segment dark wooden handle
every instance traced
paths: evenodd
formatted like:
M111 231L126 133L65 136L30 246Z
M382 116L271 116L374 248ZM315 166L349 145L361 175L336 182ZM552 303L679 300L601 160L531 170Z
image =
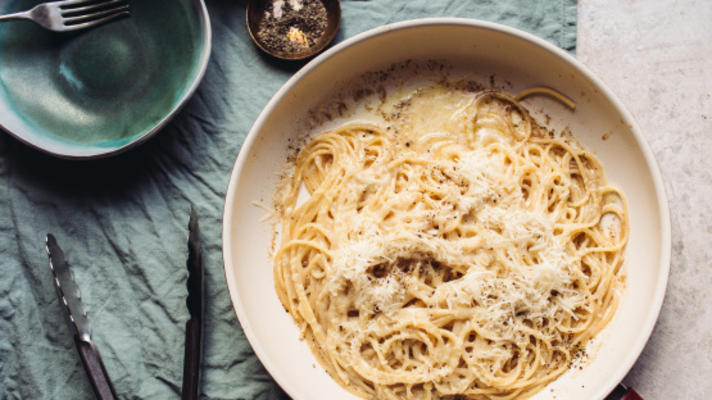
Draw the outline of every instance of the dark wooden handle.
M643 400L641 396L636 393L633 389L629 389L626 393L621 399L622 400Z
M117 398L112 384L98 351L92 343L81 340L79 336L75 336L75 341L77 348L85 369L86 370L96 395L99 400L114 400Z
M606 398L605 400L643 400L641 396L636 393L632 388L628 388L621 384L619 384Z
M202 355L202 331L201 327L202 321L198 318L192 318L186 322L186 329L183 378L182 395L182 400L198 400L200 395L200 374L201 376L200 366Z

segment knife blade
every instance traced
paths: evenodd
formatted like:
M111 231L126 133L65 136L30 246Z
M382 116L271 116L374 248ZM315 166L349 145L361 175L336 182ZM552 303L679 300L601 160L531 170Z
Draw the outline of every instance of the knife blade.
M197 214L192 206L191 209L189 227L187 270L187 291L186 306L191 317L186 323L186 328L183 377L182 400L198 400L200 395L200 389L201 371L200 366L202 358L203 336L204 290L204 270L202 261L199 226Z
M103 400L112 400L116 399L115 391L97 348L91 338L91 327L82 303L79 289L74 279L68 263L63 252L52 234L46 234L46 248L49 258L49 265L54 277L54 282L60 302L64 307L69 324L74 334L74 340L81 359L98 399Z

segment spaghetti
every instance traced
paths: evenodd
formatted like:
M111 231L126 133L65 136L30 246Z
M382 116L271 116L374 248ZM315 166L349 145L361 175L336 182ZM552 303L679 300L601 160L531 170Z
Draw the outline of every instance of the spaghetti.
M500 91L457 94L467 101L429 109L448 114L451 125L441 130L417 129L420 112L401 112L382 124L352 123L315 135L297 155L293 176L278 192L281 228L281 247L274 253L274 280L280 300L297 324L319 362L338 383L356 395L369 399L509 399L530 397L567 370L575 352L606 325L615 313L624 279L622 252L627 241L628 220L623 193L608 185L599 161L566 133L555 133L539 125L519 102ZM458 96L433 91L431 97L447 102ZM422 89L408 103L427 97Z

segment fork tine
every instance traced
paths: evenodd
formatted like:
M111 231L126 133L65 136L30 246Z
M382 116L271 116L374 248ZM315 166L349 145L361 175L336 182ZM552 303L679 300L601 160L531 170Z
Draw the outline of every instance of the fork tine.
M88 22L92 21L97 18L104 16L112 15L116 13L125 12L129 12L129 5L123 5L109 9L96 12L90 14L86 14L78 16L70 17L64 19L64 25L66 26L79 24L83 22Z
M122 11L114 14L108 15L98 19L92 20L86 22L69 25L64 26L69 30L78 30L87 28L102 24L112 20L127 16L131 16L129 11Z
M64 15L83 12L108 6L114 4L123 2L123 0L107 0L109 1L104 1L100 3L92 4L86 6L82 6L71 8L61 7L63 16Z
M86 3L89 3L94 0L64 0L60 1L53 2L53 3L63 9L69 7L75 6L79 6Z

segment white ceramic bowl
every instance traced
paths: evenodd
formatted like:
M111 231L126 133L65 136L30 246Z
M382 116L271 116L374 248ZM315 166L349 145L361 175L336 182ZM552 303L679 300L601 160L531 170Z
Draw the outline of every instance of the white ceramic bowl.
M245 334L262 363L287 393L296 400L339 399L354 398L331 379L316 362L305 343L299 340L296 325L280 304L273 287L272 266L268 253L272 237L271 227L261 220L266 212L252 205L256 201L270 203L288 152L288 139L303 133L295 128L310 108L329 97L339 86L360 75L408 59L441 59L453 64L469 66L481 75L496 74L496 79L511 82L511 92L537 85L554 87L574 99L579 106L573 114L552 100L538 99L526 103L535 111L541 107L552 117L552 125L569 125L579 141L597 154L603 165L610 182L622 189L629 201L631 230L626 252L627 286L615 317L594 343L590 362L581 370L569 371L537 395L535 399L571 398L602 399L620 382L640 354L652 330L663 300L670 263L670 228L668 208L659 171L652 154L632 117L610 91L582 65L567 53L535 36L497 24L465 19L438 18L409 21L380 27L356 36L332 48L305 66L284 85L266 106L251 129L238 157L229 183L223 221L223 249L226 277L232 301Z

